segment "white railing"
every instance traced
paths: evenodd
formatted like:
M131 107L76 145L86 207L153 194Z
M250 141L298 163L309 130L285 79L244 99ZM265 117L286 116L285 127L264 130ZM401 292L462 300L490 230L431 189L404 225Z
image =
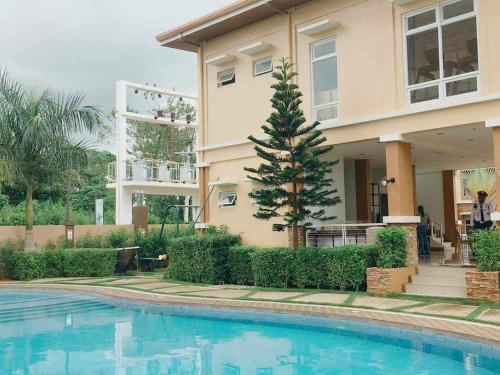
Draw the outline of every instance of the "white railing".
M430 228L430 235L432 240L442 245L444 244L444 239L443 224L434 218L430 217L429 216Z
M197 182L197 171L195 165L163 161L142 160L134 159L125 161L125 181L141 181L148 182L152 181L157 182ZM108 182L116 182L116 162L108 163Z
M370 244L375 242L376 234L377 231L385 227L387 225L380 223L353 223L351 224L335 224L313 227L307 230L306 238L307 246L314 247L334 247L352 244L357 245Z

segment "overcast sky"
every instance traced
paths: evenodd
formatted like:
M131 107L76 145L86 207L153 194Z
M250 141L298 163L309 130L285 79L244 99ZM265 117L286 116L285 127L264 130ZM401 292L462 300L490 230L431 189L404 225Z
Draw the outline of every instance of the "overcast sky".
M179 91L197 93L196 54L159 47L154 38L156 34L198 17L230 3L235 0L0 0L0 68L6 68L14 78L29 86L46 87L66 91L83 91L86 95L88 104L97 105L108 114L114 106L115 82L120 79L142 83L154 83L165 88L175 87Z

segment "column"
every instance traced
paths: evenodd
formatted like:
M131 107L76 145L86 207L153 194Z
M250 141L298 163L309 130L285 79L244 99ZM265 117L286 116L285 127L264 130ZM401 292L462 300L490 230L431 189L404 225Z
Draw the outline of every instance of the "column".
M495 186L496 188L496 206L495 211L492 215L492 220L497 222L497 228L499 227L500 219L500 119L495 119L486 121L485 126L492 129L493 151L493 155L494 165L496 172L495 176L496 180Z
M360 160L355 160L355 175L356 197L356 202L357 218L358 222L371 222L371 196L370 161L366 159Z
M408 238L409 242L407 256L407 265L414 265L418 264L418 249L416 231L416 226L420 219L415 213L415 187L413 167L411 152L411 144L404 141L400 134L396 134L381 137L380 141L385 143L387 179L387 188L389 211L389 216L384 217L384 222L391 226L399 226L404 228L408 233Z
M184 223L189 223L189 214L190 210L188 206L190 205L190 196L185 196L184 200L184 204L183 217Z
M456 218L455 179L455 174L453 170L442 171L443 196L444 216L444 237L445 241L450 242L456 247L456 224L455 226Z
M116 178L115 219L116 224L132 224L132 206L131 193L129 194L124 191L123 182L126 176L126 146L127 137L126 130L127 122L123 114L126 110L126 89L127 87L124 81L118 81L116 84L116 145L117 149L116 158Z

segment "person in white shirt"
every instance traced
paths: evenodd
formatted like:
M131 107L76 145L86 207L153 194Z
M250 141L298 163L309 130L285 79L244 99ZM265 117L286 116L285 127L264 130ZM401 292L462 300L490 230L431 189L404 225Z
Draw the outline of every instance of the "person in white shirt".
M482 229L490 229L493 225L491 218L491 214L493 210L491 204L484 201L488 195L485 191L477 191L477 200L474 204L471 213L471 222L475 230Z

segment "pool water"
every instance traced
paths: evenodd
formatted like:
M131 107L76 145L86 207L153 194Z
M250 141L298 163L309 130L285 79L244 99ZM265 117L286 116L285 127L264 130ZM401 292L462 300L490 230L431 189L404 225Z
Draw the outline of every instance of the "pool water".
M493 346L449 337L424 334L420 332L391 327L384 327L349 321L275 314L133 303L87 295L65 292L0 290L0 374L220 374L224 375L249 374L262 375L305 374L497 374L500 370L500 349Z

